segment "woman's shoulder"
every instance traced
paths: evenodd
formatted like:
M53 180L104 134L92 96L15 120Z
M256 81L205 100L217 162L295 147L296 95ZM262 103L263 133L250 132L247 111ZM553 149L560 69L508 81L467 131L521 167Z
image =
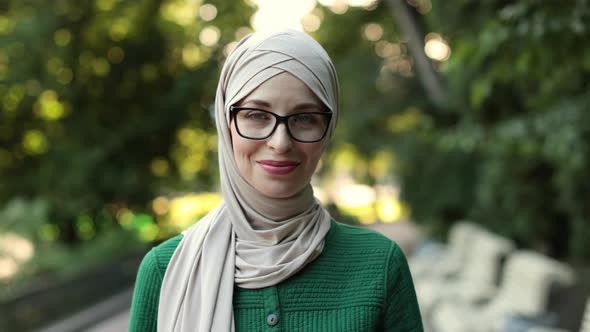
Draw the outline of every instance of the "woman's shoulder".
M144 258L141 265L147 265L152 267L152 270L157 270L158 272L163 274L167 268L171 258L183 237L183 235L179 234L163 242L158 245L153 247Z
M384 262L392 260L399 260L403 253L401 249L395 241L376 231L362 227L339 223L339 222L332 220L332 228L326 240L326 249L333 255L350 258L355 257L362 261L371 260Z
M332 228L330 234L329 240L339 243L348 244L348 246L362 246L363 248L367 248L391 250L393 248L397 248L398 246L393 240L378 232L367 228L346 224L340 223L332 219Z
M140 264L136 278L131 310L131 315L129 323L129 331L156 331L157 313L161 286L164 275L169 262L183 235L179 235L165 241L151 249L145 256Z

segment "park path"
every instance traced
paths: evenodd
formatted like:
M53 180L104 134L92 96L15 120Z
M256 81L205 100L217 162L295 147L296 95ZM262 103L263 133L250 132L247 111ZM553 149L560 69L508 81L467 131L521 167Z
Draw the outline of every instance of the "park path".
M130 313L128 309L123 311L88 329L87 332L124 332L128 331L128 324Z

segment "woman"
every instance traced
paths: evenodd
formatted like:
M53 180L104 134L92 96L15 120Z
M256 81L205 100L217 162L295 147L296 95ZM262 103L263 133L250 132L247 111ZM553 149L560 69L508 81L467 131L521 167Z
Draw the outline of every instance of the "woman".
M394 242L374 232L337 223L313 196L310 179L335 128L338 117L338 85L335 69L327 54L319 44L303 33L289 30L266 36L255 34L245 37L228 58L222 69L216 96L215 109L223 203L183 233L152 249L143 260L138 273L131 312L130 331L347 331L423 331L413 285L404 255Z

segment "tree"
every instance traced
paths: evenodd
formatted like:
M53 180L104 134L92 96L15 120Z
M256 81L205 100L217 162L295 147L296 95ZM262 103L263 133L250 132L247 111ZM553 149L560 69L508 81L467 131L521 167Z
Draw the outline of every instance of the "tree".
M165 186L205 188L215 184L215 168L206 160L214 158L215 147L211 139L214 129L208 110L212 101L220 61L224 56L222 46L235 39L234 32L241 26L245 26L251 9L243 4L219 3L217 7L209 5L205 18L198 18L201 7L198 3L148 0L134 2L112 1L78 1L61 0L49 2L6 1L0 9L0 99L2 103L0 114L0 175L3 184L0 190L0 202L5 202L13 196L40 197L49 202L50 220L59 226L60 238L68 242L77 241L76 219L81 213L95 216L103 211L113 216L123 207L146 211L148 202ZM224 13L230 10L232 11L211 22L217 11ZM93 218L95 228L100 228L99 222Z

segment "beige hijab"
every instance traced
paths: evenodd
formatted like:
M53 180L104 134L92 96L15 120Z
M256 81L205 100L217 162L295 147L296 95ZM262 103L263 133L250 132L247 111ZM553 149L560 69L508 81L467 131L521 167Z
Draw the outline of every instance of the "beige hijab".
M314 197L312 187L308 184L304 190L289 198L274 198L264 196L247 183L239 174L233 155L229 126L229 107L245 97L263 82L282 72L289 72L305 83L334 114L327 137L332 136L338 116L338 85L335 69L328 55L318 43L304 33L289 30L269 35L252 34L244 38L230 55L223 67L217 90L215 105L216 124L219 137L218 143L221 189L224 199L223 203L184 232L184 236L172 257L163 279L158 310L158 331L235 331L232 304L234 284L242 288L256 289L276 285L295 274L318 256L324 247L324 238L330 228L330 216Z

